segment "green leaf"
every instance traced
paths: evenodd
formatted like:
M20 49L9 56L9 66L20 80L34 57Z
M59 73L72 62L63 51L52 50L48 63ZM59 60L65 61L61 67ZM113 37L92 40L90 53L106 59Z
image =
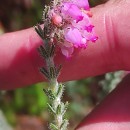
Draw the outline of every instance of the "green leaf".
M65 106L63 102L62 103L58 105L56 113L58 115L62 115L62 114L64 111Z
M57 95L60 99L62 95L64 90L64 85L63 84L59 84L59 86L57 94Z
M42 39L44 39L44 31L38 23L35 27L35 30Z
M52 113L56 114L56 112L53 107L49 104L47 103L49 109Z
M43 89L43 90L50 100L54 100L55 99L55 95L53 94L51 90L49 90Z
M56 114L59 115L61 114L61 105L59 104L57 108Z
M50 53L49 51L50 57L53 57L55 52L55 45L53 43L50 48Z
M62 130L66 130L69 123L68 120L64 119L64 120L60 128Z
M58 77L62 68L62 65L59 65L56 70L56 76Z
M51 123L50 122L50 126L49 126L51 130L59 130L57 126L55 124Z
M48 72L43 66L41 69L40 67L40 71L43 75L44 73L44 75L49 81L50 77Z
M49 9L50 11L50 6L46 6L46 4L43 12L43 21L46 20Z
M56 74L55 69L54 67L50 67L50 77L52 78L56 78Z
M62 114L64 115L69 105L68 101L67 101L64 106L64 110Z
M41 45L38 49L38 51L41 55L41 56L45 58L45 59L49 57L48 53L45 48Z

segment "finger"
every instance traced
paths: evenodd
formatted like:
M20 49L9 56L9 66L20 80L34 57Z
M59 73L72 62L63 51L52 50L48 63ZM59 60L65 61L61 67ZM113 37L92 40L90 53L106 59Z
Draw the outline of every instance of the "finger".
M130 38L129 36L130 26L126 26L122 23L128 23L127 25L129 25L128 21L126 19L130 14L124 15L124 13L120 12L120 6L113 6L111 8L109 3L104 6L99 6L93 9L92 10L93 14L93 18L92 20L95 26L95 31L99 38L98 42L94 43L89 43L88 47L84 50L77 49L71 58L67 60L61 53L58 53L56 57L56 62L63 65L62 73L61 74L59 80L65 81L69 80L78 79L90 76L93 76L116 70L123 69L127 70L130 66L129 60L127 60L130 48L130 44L127 42ZM2 89L19 87L28 85L44 80L38 70L41 65L42 59L38 55L36 49L42 42L38 36L35 32L33 28L13 33L6 34L0 37L0 61L1 59L0 68L0 81L1 79L0 88ZM115 7L116 7L114 17L113 16L113 11ZM122 18L121 22L117 24L120 19L121 16ZM123 31L119 29L122 27ZM127 6L122 4L121 6ZM127 31L127 34L123 33ZM129 9L126 11L130 12ZM125 9L127 8L122 8ZM116 25L116 30L115 28Z
M129 24L130 18L130 7L129 9L130 1L128 0L124 0L116 2L110 0L110 1L105 4L101 5L98 6L92 9L93 14L92 21L95 26L95 31L99 38L99 39L95 44L91 43L90 42L86 50L79 50L79 52L76 52L74 56L69 60L65 60L63 72L63 75L61 75L61 79L67 80L74 79L85 78L83 77L93 76L101 74L108 72L122 69L126 70L130 70L130 61L128 57L128 56L130 52L130 45L128 41L130 40L130 35L129 37L130 31L130 22ZM65 59L62 56L61 59L58 60L60 61Z
M129 130L130 128L130 111L129 113L130 107L130 75L129 73L117 87L114 91L109 94L96 108L87 116L79 126L77 129L78 130L102 130L100 129L107 130Z
M5 34L0 37L0 79L0 89L11 89L17 87L19 87L32 84L33 83L35 83L39 81L41 75L39 74L38 73L38 68L43 61L42 60L39 56L37 52L37 49L42 42L41 41L39 37L36 33L33 28L31 28L25 30L11 33Z
M103 50L100 50L100 52L105 54L106 55L102 54L103 57L103 55L106 56L107 51L109 54L109 58L108 60L104 57L104 62L109 62L109 59L114 59L116 61L117 65L118 63L122 65L125 69L129 70L130 62L130 60L128 60L128 56L130 49L129 51L130 46L129 42L130 38L130 22L129 24L130 18L130 10L129 5L130 7L130 1L128 0L109 0L106 4L98 6L92 10L93 14L93 19L92 19L95 26L96 32L98 34L99 38L99 40L98 40L100 48L101 48L102 45ZM125 11L122 11L123 10Z

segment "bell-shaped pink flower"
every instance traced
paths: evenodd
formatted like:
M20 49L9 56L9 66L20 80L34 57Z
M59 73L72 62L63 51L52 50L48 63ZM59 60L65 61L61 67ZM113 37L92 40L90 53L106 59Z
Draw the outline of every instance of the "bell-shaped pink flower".
M74 4L78 6L79 8L83 8L83 9L87 10L91 9L89 8L89 4L88 0L72 0Z
M88 16L84 13L82 11L83 20L79 21L77 25L76 21L73 20L71 23L72 23L72 25L80 30L85 30L90 24L90 20Z
M96 42L98 39L99 38L95 35L92 35L90 38L90 39L92 42Z
M71 27L65 32L64 36L65 34L65 40L71 43L73 43L73 46L77 48L77 47L81 47L86 46L86 42L82 36L80 32L77 28L71 28Z
M68 58L71 56L74 51L74 47L73 46L71 47L62 46L61 49L62 54Z
M89 18L93 16L89 10L89 5L88 0L61 0L61 3L57 6L56 7L51 9L49 13L49 16L52 22L57 28L54 33L52 33L52 37L56 36L54 34L55 34L59 37L54 38L58 44L61 49L62 54L66 56L66 57L70 57L72 54L74 50L74 46L76 48L86 48L88 44L89 41L94 42L99 38L95 35L95 33L93 29L94 27L91 22Z
M86 30L91 33L94 27L94 26L90 24L91 25L86 26L85 30Z
M81 21L83 18L81 10L74 4L72 3L67 2L69 3L65 2L67 3L63 3L62 10L61 10L63 15L67 15L67 16L71 17L77 21L75 22Z
M60 15L56 14L55 13L52 17L52 21L55 25L60 26L62 22L62 17Z
M86 40L94 42L99 38L95 35L94 31L90 32L89 32L86 30L85 29L82 33L84 38L85 36Z

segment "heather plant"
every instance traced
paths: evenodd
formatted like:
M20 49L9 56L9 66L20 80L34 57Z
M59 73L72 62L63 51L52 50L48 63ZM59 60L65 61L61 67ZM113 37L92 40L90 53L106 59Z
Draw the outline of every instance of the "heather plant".
M43 27L38 24L35 28L36 31L43 41L43 45L41 45L38 49L39 52L45 61L45 66L41 68L40 67L40 71L49 82L48 89L44 89L45 94L47 95L50 101L48 104L49 111L54 115L54 120L51 124L50 122L49 128L52 130L66 130L68 125L68 120L64 118L64 116L68 106L68 102L64 103L61 100L65 86L61 83L58 83L58 79L62 66L63 65L57 65L54 61L55 53L57 48L60 48L61 52L64 56L68 58L72 57L74 50L79 48L86 49L89 41L94 42L98 39L93 30L94 26L91 24L90 17L92 17L92 13L90 11L89 4L87 0L56 0L52 0L49 6L45 6L45 8L43 14L43 23L44 23Z

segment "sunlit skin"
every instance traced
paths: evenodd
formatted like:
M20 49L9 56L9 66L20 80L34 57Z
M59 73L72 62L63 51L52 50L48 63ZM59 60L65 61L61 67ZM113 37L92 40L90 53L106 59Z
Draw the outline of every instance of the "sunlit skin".
M91 10L93 14L92 21L95 28L95 32L99 38L96 43L89 43L87 49L76 49L72 57L72 58L67 59L58 51L55 59L57 63L62 63L63 67L62 72L59 78L60 81L67 81L69 80L86 78L90 76L94 76L106 73L107 72L119 70L130 70L130 62L129 58L130 52L130 6L130 0L111 0L107 3L96 7ZM42 42L39 37L34 30L34 27L29 29L5 34L0 37L0 89L13 89L30 85L38 82L45 81L44 77L39 73L38 68L44 64L43 59L39 56L37 52L37 48ZM95 129L95 123L101 122L99 129L103 128L103 122L117 122L119 118L120 118L122 122L127 122L123 125L127 128L123 130L128 130L128 124L130 121L130 112L127 111L130 110L130 86L129 77L128 77L125 84L121 84L122 87L118 87L117 90L106 99L105 99L101 105L95 109L94 113L90 114L86 120L80 127L87 124L92 124L87 130L99 130ZM107 125L108 130L113 130L112 127L114 128L114 125ZM118 113L115 115L114 110ZM112 113L112 117L110 114L107 113ZM119 101L123 99L125 101ZM128 117L124 117L125 114ZM79 129L84 130L84 128ZM120 128L115 129L120 130ZM119 114L120 117L117 116Z

